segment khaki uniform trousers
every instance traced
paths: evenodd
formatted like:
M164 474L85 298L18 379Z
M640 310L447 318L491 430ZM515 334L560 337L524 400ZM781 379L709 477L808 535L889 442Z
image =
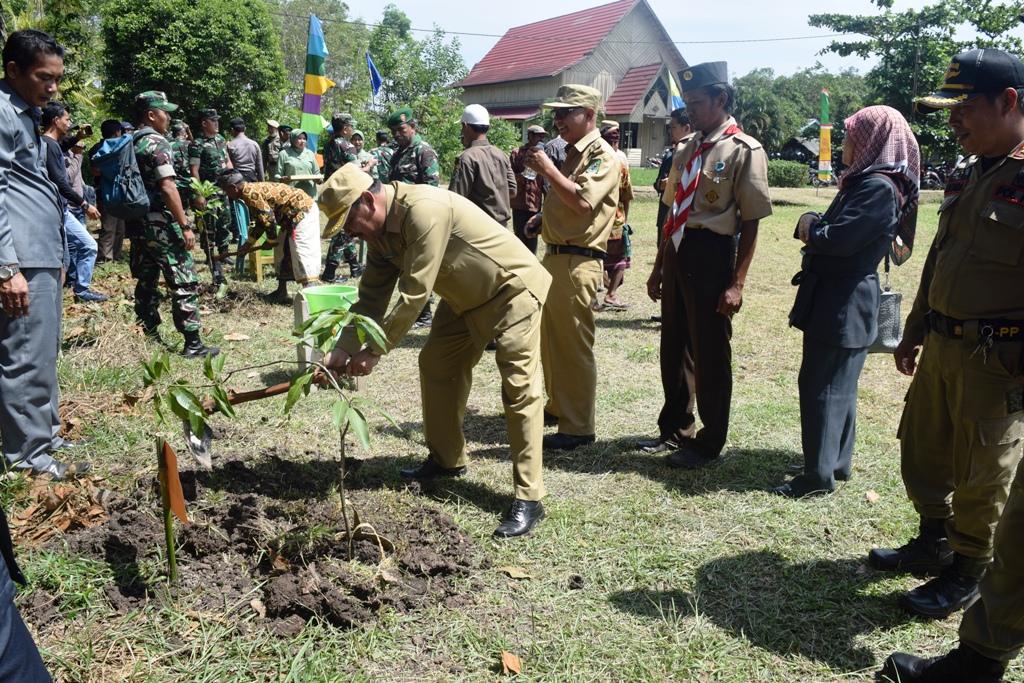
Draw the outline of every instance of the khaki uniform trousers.
M431 458L442 467L453 468L466 465L465 440L462 427L472 382L472 371L481 358L488 340L493 338L497 345L495 360L502 378L502 396L513 466L513 475L516 499L539 501L545 494L542 477L543 399L539 368L540 358L541 304L528 292L523 292L505 305L510 310L522 307L521 297L527 297L534 312L502 329L479 330L484 336L471 334L466 318L456 314L444 299L438 305L430 333L419 356L424 432Z
M994 543L995 556L980 584L981 599L965 612L960 628L960 640L987 657L1007 662L1016 657L1024 644L1024 545L1021 541L1024 537L1024 472L1019 470L1009 494L1009 498L997 528Z
M596 397L597 371L594 353L595 321L592 305L603 277L603 261L596 259L572 254L546 254L542 264L553 278L544 308L541 343L544 380L548 395L547 411L558 418L558 432L576 436L596 434Z
M950 548L975 559L993 557L993 535L1008 495L1013 472L1021 456L1020 443L1024 414L1020 409L1020 389L1014 376L1020 373L1022 343L996 341L986 353L978 349L976 325L973 335L969 324L965 326L965 339L949 339L931 331L925 340L918 369L909 390L899 432L902 455L902 474L909 498L921 516L941 519L955 517L947 527Z

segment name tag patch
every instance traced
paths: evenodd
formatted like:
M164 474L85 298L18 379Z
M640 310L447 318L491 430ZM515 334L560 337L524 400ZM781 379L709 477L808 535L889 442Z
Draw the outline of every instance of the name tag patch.
M1019 205L1024 205L1024 188L1019 187L1007 184L999 184L995 189L993 193L993 198Z

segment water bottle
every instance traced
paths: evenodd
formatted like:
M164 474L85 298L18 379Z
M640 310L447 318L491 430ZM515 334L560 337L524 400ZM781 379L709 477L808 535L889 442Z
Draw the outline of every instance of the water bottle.
M532 169L528 167L525 167L522 175L524 179L533 181L532 180L536 179L538 174ZM542 142L538 142L536 146L531 151L544 151L544 145Z

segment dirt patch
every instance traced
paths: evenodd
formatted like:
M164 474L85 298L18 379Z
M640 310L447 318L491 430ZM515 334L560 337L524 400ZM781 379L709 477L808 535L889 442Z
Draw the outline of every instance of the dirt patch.
M163 533L156 482L152 477L139 482L137 490L109 505L107 522L63 536L72 552L107 564L114 580L103 588L107 599L115 611L126 614L167 593L186 608L228 619L251 619L278 634L292 636L314 617L346 629L378 618L382 609L410 610L438 603L454 606L468 605L482 585L468 577L473 570L490 568L490 560L448 515L422 500L389 498L385 505L380 491L363 490L349 493L350 506L359 512L359 520L349 517L350 526L363 522L350 545L336 497L327 494L333 463L295 463L271 455L258 461L226 463L212 473L181 472L183 490L193 523L187 526L175 523L180 581L172 587L164 581ZM61 620L61 600L48 594L43 584L20 605L26 619L43 631Z

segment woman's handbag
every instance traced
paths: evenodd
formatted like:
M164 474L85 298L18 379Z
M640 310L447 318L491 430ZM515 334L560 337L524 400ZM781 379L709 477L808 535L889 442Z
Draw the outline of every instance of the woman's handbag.
M890 266L889 255L885 256L885 284L881 293L878 316L878 333L876 338L869 349L868 353L892 353L901 341L902 335L902 320L901 311L902 293L891 291L889 279Z

